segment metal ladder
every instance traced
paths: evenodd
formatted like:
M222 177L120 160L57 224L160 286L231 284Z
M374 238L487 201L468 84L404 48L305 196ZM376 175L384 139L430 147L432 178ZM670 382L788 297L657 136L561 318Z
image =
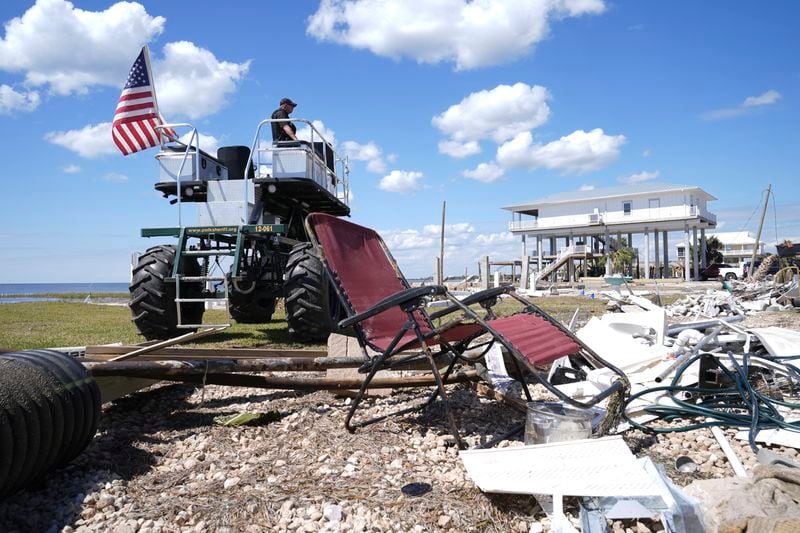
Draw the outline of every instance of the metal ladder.
M184 275L179 272L182 257L196 257L229 256L234 257L234 261L238 262L240 249L242 244L243 233L237 229L236 245L225 248L214 248L195 250L188 248L189 237L209 236L213 234L234 233L230 231L221 231L216 228L209 228L208 232L199 232L194 228L193 234L189 235L186 227L182 227L180 231L179 244L176 250L175 262L173 266L173 276L176 285L175 298L177 317L177 327L183 329L231 327L231 318L229 306L229 295L227 279L227 275L217 276L202 275L198 276L190 276ZM211 302L223 302L228 318L228 322L219 324L184 324L181 309L181 303L201 303L205 304ZM215 291L215 297L187 298L181 296L181 283L201 282L205 285L209 282L223 282L224 298Z

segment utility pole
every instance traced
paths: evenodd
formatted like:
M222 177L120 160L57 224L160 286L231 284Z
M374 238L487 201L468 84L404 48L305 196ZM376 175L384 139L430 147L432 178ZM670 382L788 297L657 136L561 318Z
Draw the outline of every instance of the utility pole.
M770 194L771 192L771 184L769 184L766 194L759 224L756 238L749 268L747 277L752 278L754 267L756 255L758 251L760 242L760 238L762 231L764 221Z
M445 227L445 223L446 201L443 201L442 208L441 236L440 241L440 261L439 265L440 271L440 279L442 284L444 284L444 243Z

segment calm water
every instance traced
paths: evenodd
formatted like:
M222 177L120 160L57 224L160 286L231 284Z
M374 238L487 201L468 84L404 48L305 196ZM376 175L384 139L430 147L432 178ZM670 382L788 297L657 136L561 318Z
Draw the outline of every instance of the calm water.
M44 297L37 297L36 294L56 293L60 294L71 293L85 294L87 296L99 293L128 292L128 283L27 283L25 284L0 284L0 304L53 301L58 301L58 298ZM6 297L10 294L23 294L28 296Z
M4 284L0 283L0 298L8 294L22 294L31 295L47 293L84 293L88 294L93 293L128 292L128 283L34 283L12 284Z

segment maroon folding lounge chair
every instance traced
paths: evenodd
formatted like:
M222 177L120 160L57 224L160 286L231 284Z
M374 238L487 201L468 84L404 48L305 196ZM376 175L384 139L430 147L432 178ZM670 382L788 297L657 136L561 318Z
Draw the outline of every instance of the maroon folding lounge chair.
M327 273L348 316L338 324L341 329L352 327L368 361L360 370L367 375L356 398L351 405L345 424L349 431L387 417L355 423L351 421L369 383L379 370L407 364L412 360L427 359L438 386L428 403L441 396L451 430L458 444L462 446L455 419L450 411L444 386L458 361L473 363L482 358L494 342L500 342L510 354L518 376L523 376L523 367L550 391L565 402L578 407L591 407L614 393L625 394L629 385L623 373L602 359L553 318L529 301L516 294L511 286L493 288L472 295L460 301L448 293L444 286L410 287L380 236L373 230L327 214L313 213L306 218L306 228L313 244L318 248ZM610 368L620 376L610 387L587 402L574 401L546 380L535 366L550 363L561 356L569 356L575 368ZM500 295L505 293L523 303L526 310L512 316L497 318L491 309ZM451 306L430 315L423 309L425 298L442 294L450 300ZM460 316L437 328L431 321L458 312ZM467 357L464 351L477 345L487 347L478 357ZM482 318L469 307L478 303L486 312ZM443 376L438 370L444 357L449 364ZM526 382L522 379L523 389L529 402L531 398ZM492 334L489 341L477 339L487 333ZM367 347L379 354L370 358ZM392 414L407 413L415 408Z

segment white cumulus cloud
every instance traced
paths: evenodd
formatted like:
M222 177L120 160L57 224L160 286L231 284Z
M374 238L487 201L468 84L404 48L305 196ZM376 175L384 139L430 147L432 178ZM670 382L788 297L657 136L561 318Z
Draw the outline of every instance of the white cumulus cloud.
M627 176L620 176L617 178L619 182L630 185L653 180L659 177L661 171L644 171L642 172Z
M121 88L140 48L164 32L165 17L150 15L141 4L134 2L117 2L103 11L82 10L65 0L38 0L23 15L6 22L6 36L0 40L0 71L23 73L27 86L46 87L51 94L64 95L87 92L96 85ZM161 112L171 121L177 116L195 119L212 114L224 107L249 68L250 61L239 63L218 60L213 53L190 42L180 41L165 44L161 58L154 53L152 59L153 75Z
M543 124L549 119L550 111L547 102L550 98L550 93L546 88L537 85L531 86L520 82L513 85L500 85L490 90L484 90L469 94L457 104L452 105L444 112L432 118L433 125L456 142L462 143L490 138L499 143L509 140L521 132L533 129ZM477 145L468 145L468 150L474 150Z
M18 92L13 87L4 84L0 86L0 115L5 114L11 114L15 112L27 112L32 111L37 108L40 102L40 95L35 91L28 91Z
M479 164L475 169L463 171L463 175L468 178L487 183L493 182L500 178L504 173L504 169L495 163L493 162L485 162Z
M595 189L596 188L594 185L588 184L582 184L579 188L578 190L581 191L590 191Z
M308 20L307 33L322 41L328 41L370 51L379 56L394 58L409 57L421 63L453 62L456 69L465 70L508 62L530 53L535 45L549 35L550 22L555 19L602 13L605 9L604 0L436 0L405 0L401 2L390 0L323 0L318 9Z
M163 17L149 15L141 4L133 2L117 2L105 10L96 12L79 9L66 0L39 0L21 16L12 19L5 24L5 37L0 40L0 70L24 73L26 82L34 86L46 86L53 92L59 94L82 93L94 85L121 85L134 59L130 54L162 33L165 21Z
M517 259L520 252L519 238L506 231L494 232L479 232L471 223L458 222L445 225L445 275L454 275L463 274L466 268L473 274L477 274L477 263L482 256L488 255L494 259ZM430 276L433 270L433 258L440 254L440 238L441 226L437 224L427 224L420 228L412 228L381 230L380 233L405 274L410 277Z
M732 107L722 108L706 112L701 116L706 120L717 120L741 116L752 112L757 108L774 104L780 100L782 96L778 91L771 89L759 95L746 97L738 106Z
M556 169L566 173L580 174L601 169L619 156L620 149L627 139L622 135L606 135L600 127L590 131L578 130L557 140L544 144L534 143L531 132L522 132L498 148L496 157L499 164L505 168L519 167L533 170L539 168Z
M406 229L384 232L382 236L390 250L409 250L428 247L432 247L436 239L432 236L424 235L419 231L414 229Z
M314 131L306 124L302 124L298 129L296 134L299 139L311 142L313 132L313 142L321 142L320 135L323 138L335 148L336 148L336 141L335 132L327 127L321 120L313 120L311 123L316 131Z
M355 141L345 141L343 144L344 153L352 160L367 162L367 170L371 172L380 174L386 172L387 167L381 147L371 141L365 144L362 144Z
M438 149L440 153L456 158L463 158L480 153L481 149L479 143L476 141L461 142L452 140L445 140L438 143Z
M129 180L128 176L120 173L115 173L111 172L113 173L108 173L102 176L101 180L110 182L119 183L125 182Z
M453 223L449 224L445 224L445 234L451 234L458 235L460 239L466 234L475 232L475 228L469 223ZM423 227L423 234L432 235L436 236L441 234L441 225L433 224L428 224Z
M742 104L743 107L754 107L766 105L770 105L777 102L782 96L779 92L773 89L771 89L760 95L747 97Z
M200 150L214 156L216 152L220 145L220 140L212 135L199 132L198 131L199 141ZM189 144L191 133L190 131L180 136L180 141L185 144ZM198 144L196 139L191 143L194 147Z
M387 192L406 193L410 193L421 188L421 181L424 176L422 172L412 171L394 170L382 178L379 183L379 188Z
M79 173L81 171L81 167L77 165L72 164L66 166L62 169L64 173L71 174Z
M218 60L213 53L190 42L180 41L165 44L163 58L155 60L153 66L159 108L168 120L177 115L195 119L215 113L227 104L229 96L237 90L239 82L249 70L250 61L239 63Z
M100 156L120 153L118 149L112 140L111 131L111 122L106 122L93 125L88 125L80 129L74 130L50 132L45 135L45 139L50 142L68 149L76 153L82 157L92 159Z

